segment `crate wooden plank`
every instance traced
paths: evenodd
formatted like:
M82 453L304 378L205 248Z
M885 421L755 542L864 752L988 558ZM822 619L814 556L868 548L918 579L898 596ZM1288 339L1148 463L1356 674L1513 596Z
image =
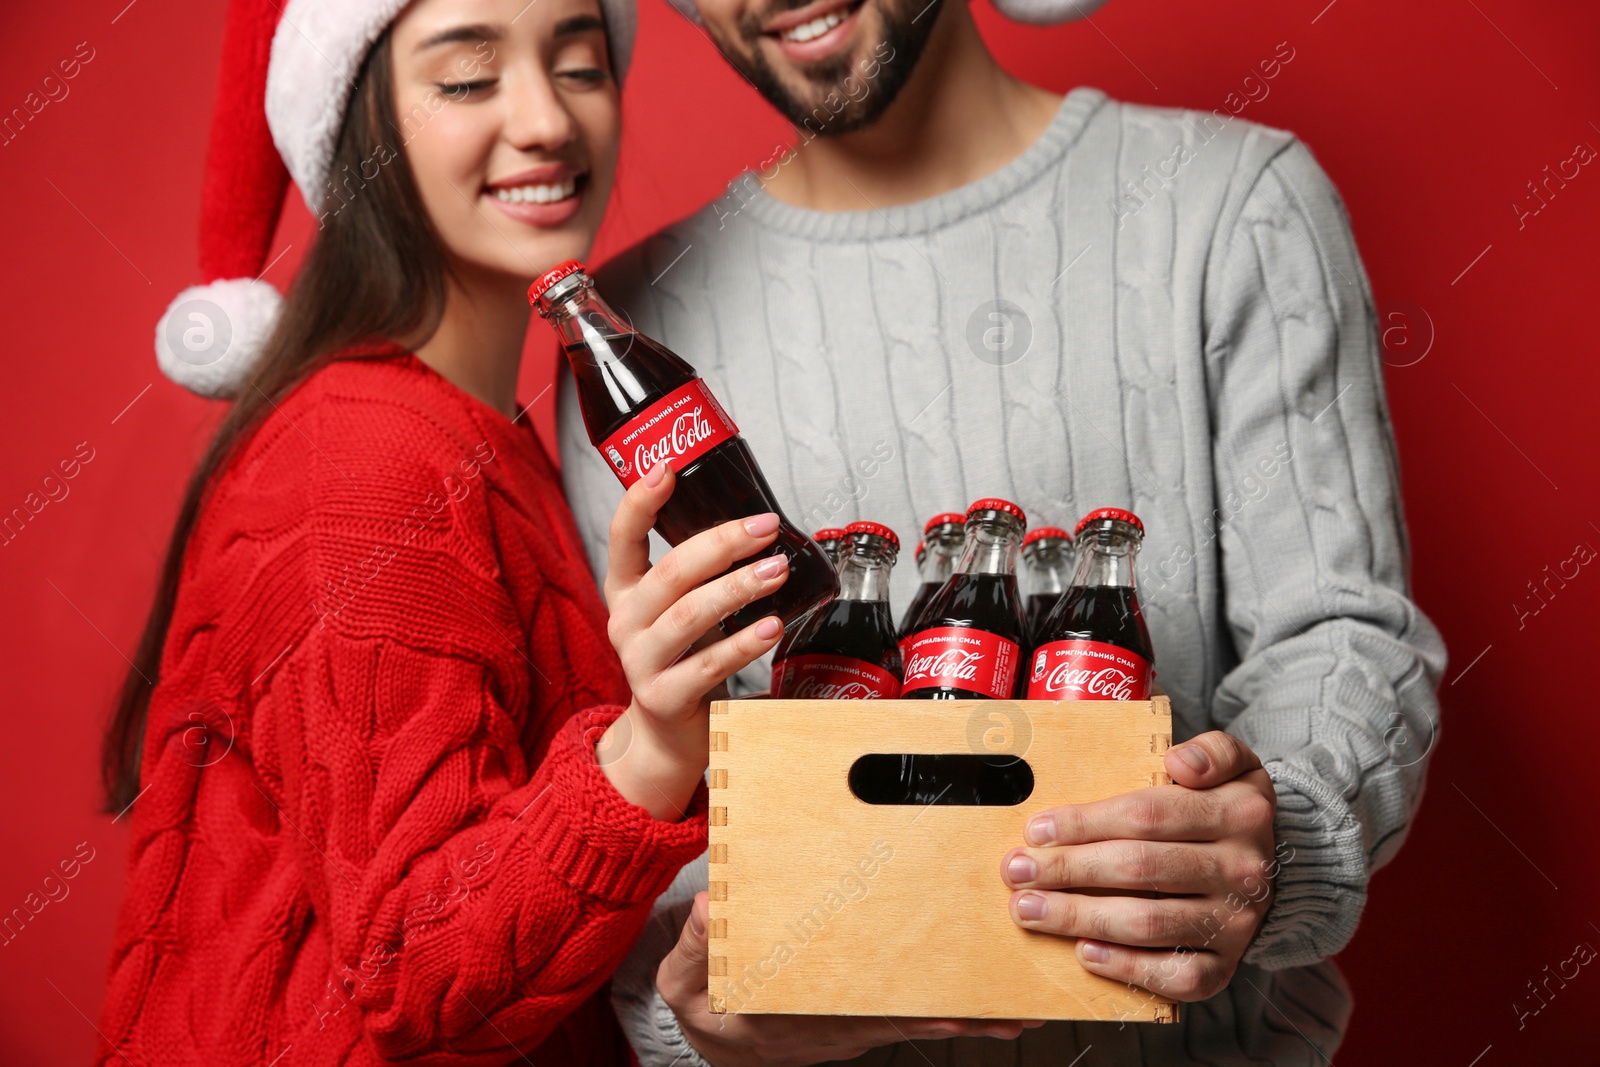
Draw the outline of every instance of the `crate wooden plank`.
M1170 703L1160 693L1148 702L734 700L713 703L711 760L709 991L714 1012L1150 1021L1177 1022L1176 1002L1086 971L1075 957L1075 940L1020 929L1010 919L999 865L1007 849L1023 843L1023 827L1032 814L1065 803L1082 803L1167 782L1162 759L1171 737ZM854 760L868 753L1010 754L1025 758L1035 774L1035 789L1023 803L1011 807L868 805L851 794L846 777Z

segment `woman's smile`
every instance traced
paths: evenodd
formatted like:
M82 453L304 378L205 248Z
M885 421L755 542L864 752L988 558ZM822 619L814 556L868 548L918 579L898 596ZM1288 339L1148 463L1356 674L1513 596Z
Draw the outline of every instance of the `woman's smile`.
M533 169L485 184L482 195L493 202L496 208L515 221L546 228L563 225L577 215L582 208L588 177L587 172L571 163Z

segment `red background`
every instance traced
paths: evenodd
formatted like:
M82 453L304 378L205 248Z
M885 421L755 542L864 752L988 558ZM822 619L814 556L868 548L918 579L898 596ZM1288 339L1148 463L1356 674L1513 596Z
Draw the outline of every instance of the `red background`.
M1600 8L1577 0L1495 5L1485 0L1232 0L1224 3L1118 0L1086 24L1043 30L1012 26L978 3L981 29L1010 70L1059 92L1083 83L1137 103L1215 108L1285 39L1297 52L1243 117L1298 132L1342 189L1380 306L1402 312L1387 374L1413 542L1416 598L1443 629L1453 655L1443 691L1445 732L1409 844L1375 882L1361 930L1340 960L1357 994L1355 1021L1340 1057L1345 1063L1529 1064L1594 1046L1586 1003L1600 994L1600 966L1587 966L1519 1029L1512 1005L1581 941L1600 948L1592 817L1600 807L1586 682L1600 619L1600 565L1585 566L1520 627L1513 604L1582 542L1600 550L1593 310L1600 283L1600 163L1586 166L1520 229L1512 203L1581 141L1600 149ZM84 4L13 4L0 20L0 112L14 107L83 40L96 51L69 87L0 152L0 285L5 323L0 512L9 512L82 440L96 450L62 501L48 505L0 555L6 711L0 754L0 916L11 911L83 840L96 852L69 888L0 949L0 1061L68 1065L89 1057L121 881L127 827L95 812L97 742L105 711L141 625L182 488L219 412L160 377L152 353L153 325L170 298L196 279L196 202L225 5L158 0L92 0ZM656 0L642 0L640 49L625 98L624 168L600 255L709 200L738 169L765 160L786 130L695 30ZM282 286L310 237L310 223L296 194L274 249L293 246L267 276ZM550 382L553 349L536 329L523 379L524 402ZM550 394L533 409L548 433Z

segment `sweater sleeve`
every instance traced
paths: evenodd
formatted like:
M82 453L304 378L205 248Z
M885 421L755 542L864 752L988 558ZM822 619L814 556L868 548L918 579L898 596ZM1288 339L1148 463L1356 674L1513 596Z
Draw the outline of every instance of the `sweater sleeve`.
M1275 827L1280 865L1274 902L1244 961L1272 969L1309 964L1340 950L1354 934L1372 874L1397 853L1422 795L1427 758L1437 731L1436 688L1446 662L1442 639L1409 597L1409 552L1401 508L1396 450L1385 397L1370 289L1338 194L1305 145L1291 140L1259 171L1225 242L1216 250L1207 295L1206 355L1212 392L1213 441L1226 617L1238 659L1214 693L1213 717L1258 753L1278 792Z
M361 1038L384 1063L430 1054L429 1062L484 1062L530 1050L601 986L635 940L655 898L705 845L705 793L703 783L681 822L660 821L619 796L598 765L592 747L621 707L581 707L560 658L574 610L546 583L530 609L512 602L482 497L494 489L435 493L449 467L433 465L421 425L384 438L384 462L363 464L324 438L309 510L312 572L320 582L355 573L273 677L263 739L265 794L282 820L286 843L296 851L333 974L316 1008L316 1028L338 1015L357 1014ZM539 588L533 576L521 575L516 589Z

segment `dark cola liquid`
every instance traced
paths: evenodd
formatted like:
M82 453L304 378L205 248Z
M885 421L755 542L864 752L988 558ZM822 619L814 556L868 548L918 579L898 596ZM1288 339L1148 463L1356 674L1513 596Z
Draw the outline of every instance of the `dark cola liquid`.
M1050 613L1061 599L1063 594L1053 593L1035 593L1027 596L1025 614L1029 640L1035 647L1043 641L1044 624Z
M923 582L903 616L896 635L902 639L909 636L918 625L921 614L928 604L942 587L943 582Z
M983 631L1001 636L1017 644L1019 658L1027 652L1026 627L1015 575L959 573L951 576L930 601L917 627L917 631L945 627L956 627ZM991 699L990 694L941 686L920 688L901 695L906 699L939 699L946 700ZM1024 686L1023 670L1018 666L1017 685Z
M1076 586L1068 589L1047 619L1036 645L1065 640L1084 640L1102 642L1134 652L1150 664L1154 662L1152 644L1134 589L1127 586Z
M880 600L869 601L836 599L820 608L805 627L799 638L788 651L788 655L833 655L864 661L900 678L902 674L902 662L888 603ZM775 698L788 694L775 692Z
M730 571L780 551L789 558L790 576L776 592L729 615L721 625L730 634L768 615L777 615L786 625L838 593L836 569L825 553L785 517L746 442L739 436L722 443L680 470L676 469L677 485L653 527L672 546L721 523L766 512L778 513L781 525L775 543L766 550L734 564ZM604 442L637 412L696 377L694 368L666 347L641 334L608 337L614 358L598 360L585 343L564 346L575 379L587 430L592 443Z

